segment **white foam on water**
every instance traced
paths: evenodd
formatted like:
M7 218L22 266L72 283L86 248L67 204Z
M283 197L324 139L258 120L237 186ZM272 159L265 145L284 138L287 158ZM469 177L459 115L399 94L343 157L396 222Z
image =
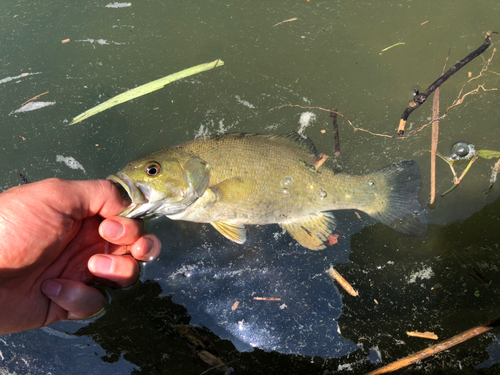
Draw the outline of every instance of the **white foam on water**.
M110 3L105 6L107 8L122 8L129 7L133 4L129 3L123 3L113 2L115 3Z
M61 155L57 155L56 157L56 161L59 162L64 162L69 168L74 169L79 169L86 173L85 169L84 168L77 160L70 156L69 157L65 157Z

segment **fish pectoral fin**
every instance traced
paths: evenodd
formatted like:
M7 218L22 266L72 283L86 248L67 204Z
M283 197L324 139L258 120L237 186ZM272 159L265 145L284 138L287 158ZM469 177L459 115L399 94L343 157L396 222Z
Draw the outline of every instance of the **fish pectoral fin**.
M247 198L250 189L245 188L247 186L245 179L239 177L235 177L223 181L216 185L210 187L210 189L216 197L217 201L225 204L238 203Z
M284 229L298 242L303 246L312 250L320 250L326 248L325 242L335 229L337 224L335 217L329 212L323 212L321 213L307 216L303 221L286 224L279 224Z
M212 222L211 225L224 236L230 240L240 244L244 243L246 240L246 232L245 228L243 224L230 223L226 222Z

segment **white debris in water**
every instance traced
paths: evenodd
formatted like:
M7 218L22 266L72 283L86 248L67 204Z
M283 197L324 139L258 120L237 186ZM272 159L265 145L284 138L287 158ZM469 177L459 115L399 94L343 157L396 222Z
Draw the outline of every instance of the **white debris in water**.
M419 279L430 279L433 275L434 277L434 273L431 267L424 267L423 269L416 272L412 274L407 278L407 282L410 283L414 283Z
M4 83L20 78L26 77L31 75L40 74L42 73L40 72L36 72L34 73L24 73L20 75L12 77L8 77L1 79L0 80L0 84Z
M56 102L48 102L34 101L27 104L12 112L10 113L19 113L33 111L38 109L56 104Z
M235 95L236 100L240 103L250 108L255 108L255 106L248 102L249 101L243 100L237 95Z
M108 45L113 44L118 45L125 44L127 43L120 43L112 41L105 40L101 38L102 39L96 39L98 40L92 39L77 40L74 42L88 42L92 44L96 43L100 45Z
M74 169L79 169L86 173L86 172L83 166L76 160L72 157L71 156L67 157L65 157L61 155L57 155L56 157L56 161L59 162L64 162L69 168Z
M269 125L264 128L269 131L274 131L278 129L278 125L276 124L272 125Z
M208 128L207 128L202 124L199 129L197 133L195 135L195 139L199 138L204 137L208 134Z
M41 327L40 330L45 332L50 335L51 335L65 339L74 339L78 338L77 336L71 335L67 333L59 331L56 330L48 327Z
M105 7L110 8L120 8L129 7L133 4L129 3L123 3L113 2L115 3L110 3L105 6Z
M304 131L311 123L313 121L316 119L316 115L312 112L303 112L301 114L299 122L301 126L300 127L298 131L298 133L302 135L305 139L305 135L303 133Z
M232 128L232 126L226 127L225 128L223 121L225 120L220 120L219 123L219 129L217 130L217 134L219 135L228 133L228 130Z

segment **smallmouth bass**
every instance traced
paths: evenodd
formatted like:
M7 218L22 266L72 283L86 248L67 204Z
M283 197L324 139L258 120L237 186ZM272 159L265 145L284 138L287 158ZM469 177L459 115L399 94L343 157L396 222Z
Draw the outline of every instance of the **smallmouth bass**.
M314 144L297 133L293 132L283 135L270 135L238 133L193 140L152 154L129 164L119 172L109 176L108 180L120 185L130 197L131 205L120 215L132 218L143 218L164 215L172 219L212 224L219 232L229 239L240 244L246 241L245 224L278 224L303 246L313 250L325 249L325 242L336 227L336 220L330 211L344 209L356 209L362 211L398 232L412 237L423 237L427 230L427 220L418 201L420 185L420 174L418 164L414 161L403 161L389 166L370 174L359 176L337 173L325 166L316 169L314 165L318 156Z

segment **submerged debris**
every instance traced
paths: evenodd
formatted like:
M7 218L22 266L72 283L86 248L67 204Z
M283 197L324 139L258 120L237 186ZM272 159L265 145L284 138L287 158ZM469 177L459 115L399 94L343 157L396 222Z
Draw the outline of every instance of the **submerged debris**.
M438 337L435 333L426 331L427 332L409 331L407 332L406 332L408 336L421 338L425 338L435 340L439 339L438 338Z
M20 178L21 178L22 184L28 184L29 182L28 178L23 174L20 172L17 173Z
M474 269L472 269L469 271L469 275L476 279L476 280L484 286L490 286L491 284L491 280L486 279L483 275Z
M434 277L434 273L431 267L427 267L411 274L407 279L408 284L412 283L416 283L417 279L430 279L433 275Z
M350 295L354 296L358 296L358 292L337 272L333 267L330 267L330 268L327 272L330 276L336 280Z

